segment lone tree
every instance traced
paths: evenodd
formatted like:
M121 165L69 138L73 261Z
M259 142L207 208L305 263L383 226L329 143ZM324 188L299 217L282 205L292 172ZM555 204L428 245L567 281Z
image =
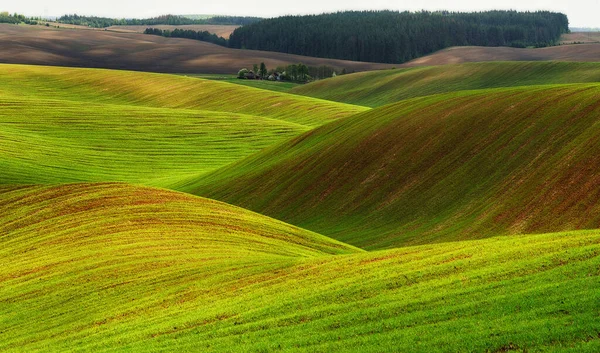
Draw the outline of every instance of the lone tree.
M264 79L268 73L266 66L264 62L261 62L260 67L259 76L260 74L261 79Z
M245 79L246 77L246 75L249 71L245 68L241 69L238 73L238 79Z
M260 73L259 72L259 68L258 64L254 64L253 67L253 72L256 74Z

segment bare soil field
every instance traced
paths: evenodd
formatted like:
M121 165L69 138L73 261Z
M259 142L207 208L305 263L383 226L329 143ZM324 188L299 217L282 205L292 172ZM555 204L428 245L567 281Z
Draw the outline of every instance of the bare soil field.
M425 66L452 64L471 62L500 61L563 61L586 62L600 62L600 43L591 43L589 44L563 45L552 47L532 49L528 49L505 47L477 47L473 46L457 47L453 47L439 51L430 55L413 60L400 66L404 67Z
M309 66L327 65L340 70L345 68L348 72L391 68L399 65L371 63L317 58L263 51L229 49L206 42L133 33L118 33L110 31L93 31L49 28L38 26L0 24L0 63L28 64L43 65L118 69L170 73L204 73L227 74L237 73L240 68L250 67L255 63L265 62L268 68L301 62Z
M129 33L143 33L147 27L156 28L163 30L173 30L178 28L183 30L206 31L210 33L216 34L218 36L228 39L232 32L240 26L234 25L130 25L128 26L112 26L107 28L107 30L111 31Z
M600 43L600 32L571 32L573 33L564 34L561 38L561 44L587 43Z

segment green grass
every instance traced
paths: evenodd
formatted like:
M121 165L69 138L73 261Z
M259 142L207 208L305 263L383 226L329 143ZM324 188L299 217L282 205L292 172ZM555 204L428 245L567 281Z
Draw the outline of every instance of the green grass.
M257 88L273 91L280 92L287 92L296 87L300 86L302 85L297 83L291 82L281 82L265 80L254 80L238 79L236 75L203 74L182 74L185 76L227 82Z
M365 110L359 107L248 88L230 84L177 76L120 71L10 65L0 65L0 184L122 181L167 187L211 171L307 131L314 126Z
M376 249L513 234L564 231L578 229L595 229L600 227L600 178L597 172L600 168L600 85L580 84L474 91L417 98L386 106L324 126L204 176L183 186L183 190L238 205L366 249Z
M53 100L6 98L0 97L0 176L0 184L79 182L84 181L123 181L164 186L211 171L259 151L264 148L295 136L307 130L304 126L273 119L237 114L194 110L94 104Z
M289 92L296 94L371 107L376 107L410 98L457 91L493 88L552 84L600 82L600 63L552 62L482 62L450 65L364 72L341 76L331 79L323 80L295 88Z
M131 352L188 351L217 352L509 352L600 352L600 187L600 84L537 86L432 94L446 91L596 80L596 64L496 63L396 71L389 81L383 72L346 76L344 85L329 88L328 98L375 106L401 99L400 103L374 109L275 92L285 86L255 87L190 77L120 71L0 65L0 272L0 352L56 351ZM225 203L157 187L167 187L211 197L259 211L263 215Z
M511 349L522 352L595 352L600 348L599 321L600 231L502 237L476 241L430 245L366 253L326 238L229 205L169 191L118 184L79 184L48 187L13 187L0 194L0 253L4 261L0 269L0 350L10 352L35 351L126 351L130 352L171 351L260 352L274 351L315 352L347 351L364 352L501 352Z
M172 75L111 70L69 68L0 64L0 97L30 97L36 99L64 100L88 103L101 103L117 105L130 105L160 108L191 109L251 115L281 120L309 127L316 127L328 122L367 110L367 108L294 95L268 91L222 82Z

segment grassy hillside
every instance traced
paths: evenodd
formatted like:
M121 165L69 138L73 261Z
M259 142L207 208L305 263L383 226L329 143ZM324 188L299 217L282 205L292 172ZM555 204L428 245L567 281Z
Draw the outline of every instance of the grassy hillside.
M73 182L88 181L127 181L152 185L166 186L175 181L211 171L257 152L264 148L293 137L307 130L304 126L273 119L237 114L207 111L98 104L51 100L4 98L0 97L0 170L0 183L5 184Z
M184 109L199 109L219 112L238 113L282 120L311 127L322 125L326 122L352 115L367 109L361 107L251 88L228 83L181 76L111 70L66 68L20 65L0 65L0 96L11 97L30 97L38 99L64 100L91 103L103 103L152 107Z
M365 108L251 88L232 84L170 75L105 70L75 69L13 65L0 65L0 183L20 184L95 181L124 181L160 186L169 186L181 179L193 178L243 158L272 145L299 135L314 126L365 110Z
M5 262L0 268L0 350L9 352L36 351L208 351L229 352L284 351L317 352L346 351L367 352L396 351L431 352L463 351L594 352L600 348L597 286L600 264L600 235L599 231L506 237L365 253L318 235L225 204L168 191L117 184L82 184L50 187L13 187L0 194L0 253Z
M207 175L197 181L191 181L185 190L238 205L367 249L487 237L496 235L600 228L600 157L600 105L598 101L600 85L580 84L476 91L432 96L403 101L332 123Z
M465 90L549 84L600 82L600 63L552 62L492 62L490 63L471 63L440 66L407 68L394 70L386 70L357 73L319 81L294 88L291 92L297 94L330 100L372 107L376 107L414 97Z

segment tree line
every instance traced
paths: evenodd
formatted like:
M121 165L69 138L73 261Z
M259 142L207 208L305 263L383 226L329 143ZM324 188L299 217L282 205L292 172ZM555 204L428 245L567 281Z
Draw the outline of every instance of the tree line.
M0 23L18 24L21 23L29 24L34 25L38 23L38 20L42 20L39 18L35 17L29 18L23 15L15 13L11 15L10 13L6 12L0 12Z
M240 79L255 78L283 81L291 81L305 83L305 82L337 76L337 74L334 68L324 65L318 67L308 66L301 63L284 66L279 66L274 69L269 70L263 61L260 65L256 64L253 65L253 70L251 71L246 68L241 69L238 73L237 77ZM340 74L346 74L346 70L344 68Z
M142 19L120 19L91 16L80 16L76 14L68 14L60 17L57 22L61 23L86 26L96 28L104 28L117 25L208 25L248 25L262 19L255 17L229 16L217 16L203 19L191 18L175 15L165 15L152 18Z
M163 30L156 28L147 28L144 32L144 34L160 35L166 37L185 38L209 42L218 45L227 47L227 40L214 34L207 31L202 31L186 30L177 28L173 30Z
M259 21L236 29L229 38L229 47L236 48L263 50L318 57L374 62L402 63L451 46L463 46L467 45L484 46L542 47L556 44L562 34L569 32L567 15L545 11L531 12L493 11L470 13L436 12L350 11L329 14L300 16L287 16Z

